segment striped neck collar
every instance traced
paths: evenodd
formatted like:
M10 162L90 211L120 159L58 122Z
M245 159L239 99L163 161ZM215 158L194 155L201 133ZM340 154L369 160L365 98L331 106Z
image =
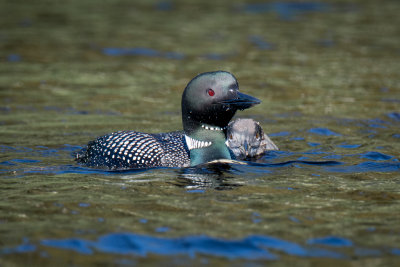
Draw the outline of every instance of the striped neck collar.
M228 127L221 127L223 128L216 126L214 126L214 127L202 124L201 127L204 129L214 131L222 131L226 129Z
M189 150L195 149L208 147L212 145L212 142L208 141L202 141L194 139L186 135L185 136L185 140Z

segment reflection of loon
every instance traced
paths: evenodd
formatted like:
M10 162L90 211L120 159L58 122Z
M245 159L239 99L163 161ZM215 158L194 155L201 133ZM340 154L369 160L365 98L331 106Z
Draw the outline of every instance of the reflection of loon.
M114 170L157 167L182 167L193 166L215 160L222 159L231 159L231 154L225 143L226 139L226 127L238 109L243 110L260 103L260 100L248 95L239 92L238 83L232 74L222 71L202 73L191 80L184 90L182 97L182 117L184 133L179 132L156 134L141 133L132 131L117 132L100 137L93 141L89 142L88 146L76 154L77 161L91 167L100 167Z
M219 190L228 190L242 186L241 182L234 181L235 173L239 172L236 167L229 164L218 162L211 164L206 164L197 166L194 168L184 168L179 170L179 173L174 183L175 185L189 189L206 189L211 188Z
M251 158L259 156L263 154L269 150L278 150L278 148L270 139L264 132L259 123L251 119L238 119L233 121L228 124L227 133L227 139L226 143L233 153L237 159Z

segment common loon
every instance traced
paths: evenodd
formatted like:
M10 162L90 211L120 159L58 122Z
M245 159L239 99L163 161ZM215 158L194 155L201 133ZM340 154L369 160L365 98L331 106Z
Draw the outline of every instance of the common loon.
M76 154L76 161L90 167L106 168L112 170L135 169L158 167L188 167L220 159L232 159L231 153L225 143L226 139L226 127L237 110L243 110L260 103L259 99L239 92L238 82L231 73L224 71L216 71L199 74L190 81L183 92L181 104L182 112L183 132L175 132L154 134L131 131L122 131L108 134L88 143L87 147Z
M258 122L252 119L237 119L228 123L227 132L227 137L226 144L231 150L237 159L253 158L259 156L263 154L269 150L278 150L278 148L264 132L262 128Z

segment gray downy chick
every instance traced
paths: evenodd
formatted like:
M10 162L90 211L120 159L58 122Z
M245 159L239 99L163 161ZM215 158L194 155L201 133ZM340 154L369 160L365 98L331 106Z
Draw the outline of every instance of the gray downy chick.
M259 156L263 154L269 150L278 150L278 148L264 132L262 128L258 122L252 119L237 119L228 123L227 132L227 139L226 144L230 149L237 159L254 158Z

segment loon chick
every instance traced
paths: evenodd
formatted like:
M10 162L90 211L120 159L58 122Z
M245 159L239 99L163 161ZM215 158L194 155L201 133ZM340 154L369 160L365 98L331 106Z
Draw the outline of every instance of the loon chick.
M148 168L155 167L188 167L220 159L231 159L231 154L225 143L226 139L226 127L237 110L243 110L260 103L258 99L240 92L236 78L231 73L224 71L214 71L200 74L192 79L185 88L182 97L182 112L183 132L177 132L153 134L130 131L122 131L108 134L88 143L87 147L76 154L76 161L90 167L98 167L113 170Z
M227 129L227 138L226 145L230 148L236 159L240 159L251 158L259 156L263 154L269 150L278 150L278 148L270 139L264 132L262 128L258 122L252 119L238 119L229 123Z

